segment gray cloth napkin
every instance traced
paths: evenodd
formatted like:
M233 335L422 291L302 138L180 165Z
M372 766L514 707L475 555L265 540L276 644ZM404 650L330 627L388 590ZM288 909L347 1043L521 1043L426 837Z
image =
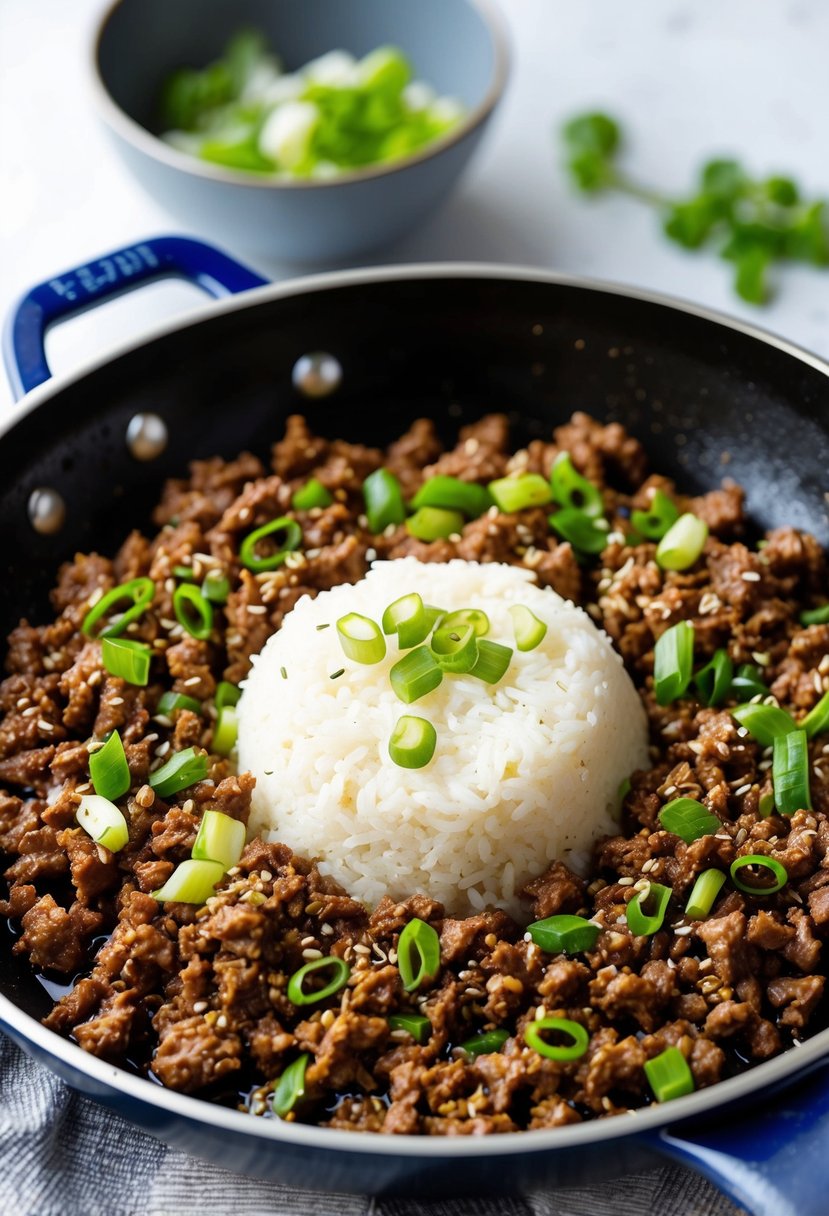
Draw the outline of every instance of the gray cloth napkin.
M38 1066L0 1034L0 1216L228 1216L413 1216L738 1216L738 1209L701 1177L681 1169L667 1168L627 1178L622 1189L619 1182L539 1194L524 1198L488 1200L456 1200L435 1203L297 1191L284 1186L239 1176L171 1149L66 1087L56 1076Z

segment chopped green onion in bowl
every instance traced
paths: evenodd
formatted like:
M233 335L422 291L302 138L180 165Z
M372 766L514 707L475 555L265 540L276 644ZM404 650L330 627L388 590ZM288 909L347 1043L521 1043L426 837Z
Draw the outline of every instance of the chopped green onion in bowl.
M192 858L199 860L208 860L220 863L226 872L238 863L244 848L246 831L244 823L214 809L206 809L203 814L192 850Z
M83 795L75 813L78 823L91 838L98 844L112 852L119 852L129 841L129 831L127 821L122 811L106 798L99 795Z

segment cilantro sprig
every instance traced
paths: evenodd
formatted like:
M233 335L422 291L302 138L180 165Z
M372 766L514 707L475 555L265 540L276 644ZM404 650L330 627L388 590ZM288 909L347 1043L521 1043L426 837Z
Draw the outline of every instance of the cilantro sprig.
M712 159L702 166L695 191L685 198L675 199L640 185L620 170L617 160L622 144L621 125L604 113L587 113L571 119L562 129L567 168L576 187L587 194L611 190L622 191L659 210L665 235L688 251L711 247L734 266L734 287L739 296L752 304L763 304L771 298L770 272L775 263L789 260L820 266L829 266L829 224L826 200L806 201L793 180L780 175L753 179L735 159Z

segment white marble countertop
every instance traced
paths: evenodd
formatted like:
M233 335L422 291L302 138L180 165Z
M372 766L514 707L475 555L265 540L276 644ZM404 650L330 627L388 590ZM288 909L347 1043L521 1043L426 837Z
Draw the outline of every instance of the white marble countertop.
M630 133L626 164L640 178L671 190L684 191L700 161L714 153L736 153L756 172L791 172L808 192L829 194L829 144L827 140L829 8L822 0L730 0L725 6L687 0L581 0L502 0L513 41L514 67L510 88L476 159L453 197L426 225L371 261L487 260L540 266L654 288L747 318L829 357L829 274L796 265L783 268L775 301L761 310L741 303L730 289L730 267L711 254L687 254L662 238L655 214L635 201L615 196L586 201L572 193L561 170L554 135L564 118L581 109L604 106L622 119ZM3 131L3 187L0 205L0 310L4 315L19 293L43 278L145 236L180 230L161 205L144 193L115 156L92 110L85 70L90 31L103 0L0 0L0 119ZM54 371L67 371L202 299L192 287L167 282L56 327L48 340ZM281 279L296 271L259 257L256 268ZM5 381L0 387L0 405L10 400Z

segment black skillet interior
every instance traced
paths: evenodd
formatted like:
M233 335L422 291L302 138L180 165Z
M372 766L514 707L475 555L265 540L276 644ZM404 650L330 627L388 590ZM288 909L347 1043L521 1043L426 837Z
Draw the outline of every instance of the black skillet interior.
M182 474L190 459L251 449L265 458L288 412L305 412L320 433L375 444L386 444L419 415L432 415L448 441L462 425L495 408L511 414L516 444L544 435L578 408L605 420L621 420L648 448L652 466L693 490L711 489L730 476L747 487L750 512L762 528L791 522L829 542L826 492L829 484L829 381L823 372L770 343L664 305L590 288L531 281L457 276L356 283L258 302L178 330L121 356L54 394L3 437L0 500L4 577L0 579L0 637L24 615L35 622L47 619L48 595L58 564L80 549L112 553L131 528L147 526L164 477ZM323 350L335 354L345 370L340 390L322 401L307 401L292 387L291 370L300 354ZM142 409L158 412L168 421L171 442L163 456L150 465L135 462L123 442L129 418ZM39 537L28 525L24 504L35 486L56 486L67 500L67 525L56 538ZM35 1017L50 1005L29 971L9 958L10 935L1 934L0 989Z

